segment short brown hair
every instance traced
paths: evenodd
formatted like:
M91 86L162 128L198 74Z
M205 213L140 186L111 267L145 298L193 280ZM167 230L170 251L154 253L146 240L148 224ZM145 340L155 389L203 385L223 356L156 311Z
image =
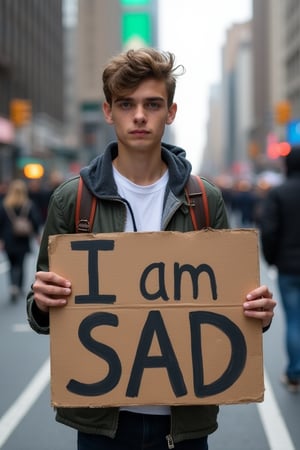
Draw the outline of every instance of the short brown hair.
M113 97L123 95L133 90L143 81L147 79L155 79L165 81L166 85L168 101L168 107L173 103L176 85L176 76L175 71L180 68L184 70L183 66L174 66L175 56L169 52L161 52L152 48L143 48L136 50L132 49L113 58L109 61L104 70L102 77L104 94L107 102L111 105Z

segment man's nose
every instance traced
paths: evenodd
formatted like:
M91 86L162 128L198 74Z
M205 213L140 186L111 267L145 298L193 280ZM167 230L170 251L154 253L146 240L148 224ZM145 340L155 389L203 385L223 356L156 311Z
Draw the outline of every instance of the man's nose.
M146 121L146 117L145 112L143 105L137 105L136 109L135 110L134 120L137 122L144 122Z

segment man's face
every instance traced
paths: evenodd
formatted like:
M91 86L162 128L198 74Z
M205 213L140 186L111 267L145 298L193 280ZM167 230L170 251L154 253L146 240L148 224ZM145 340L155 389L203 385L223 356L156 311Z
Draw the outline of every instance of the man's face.
M160 147L161 139L163 135L166 124L171 124L175 118L177 107L175 103L168 107L167 102L167 95L165 83L154 79L149 79L141 83L135 90L120 97L114 97L111 106L106 102L103 107L105 118L108 123L114 125L120 148L144 150Z

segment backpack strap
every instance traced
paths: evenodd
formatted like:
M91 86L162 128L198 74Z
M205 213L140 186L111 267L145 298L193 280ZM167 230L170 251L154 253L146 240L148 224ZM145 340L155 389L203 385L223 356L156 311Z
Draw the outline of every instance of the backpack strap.
M190 175L190 176L185 189L186 195L189 202L190 212L194 230L197 230L209 227L210 222L207 196L204 184L201 178L196 175ZM80 176L79 179L76 203L75 218L76 233L88 233L92 230L97 203L96 197L91 194Z
M96 208L97 204L97 200L88 189L80 176L79 179L77 195L76 203L75 216L75 225L77 233L87 233L91 232L93 225Z
M208 203L205 187L203 181L199 176L191 174L188 181L185 189L187 198L189 201L190 213L192 221L194 228L194 230L198 230L202 228L208 228L210 225L210 221Z

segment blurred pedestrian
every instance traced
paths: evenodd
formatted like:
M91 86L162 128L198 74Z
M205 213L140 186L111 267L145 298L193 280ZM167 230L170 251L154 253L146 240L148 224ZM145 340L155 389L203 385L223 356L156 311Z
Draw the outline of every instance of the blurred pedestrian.
M39 210L42 222L45 223L47 215L48 206L50 199L53 190L44 185L40 179L34 179L29 181L28 186L28 192L30 198Z
M23 288L24 274L24 261L26 254L31 251L31 240L34 236L38 237L41 224L41 219L37 209L33 202L29 198L26 183L20 179L16 179L9 184L7 192L0 204L0 248L5 251L10 264L10 298L12 302L16 301Z
M268 264L276 267L278 275L278 284L285 316L285 342L288 362L281 381L286 385L289 391L294 392L299 391L300 381L300 207L300 146L292 148L290 153L284 159L286 171L286 179L282 184L270 189L263 203L260 222L262 249L265 258Z
M254 226L254 214L256 202L256 198L252 182L246 179L242 179L238 181L233 192L231 202L232 211L236 214L236 227L250 228Z

